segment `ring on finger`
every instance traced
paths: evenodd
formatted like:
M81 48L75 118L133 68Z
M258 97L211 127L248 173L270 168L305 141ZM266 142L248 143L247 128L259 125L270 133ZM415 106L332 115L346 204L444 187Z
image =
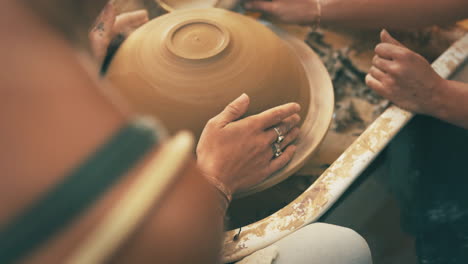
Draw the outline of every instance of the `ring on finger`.
M280 157L283 153L281 147L279 143L273 143L273 146L272 144L274 158L276 158Z
M275 127L273 128L276 133L278 137L277 138L276 143L280 143L285 139L284 135L283 135L278 127Z

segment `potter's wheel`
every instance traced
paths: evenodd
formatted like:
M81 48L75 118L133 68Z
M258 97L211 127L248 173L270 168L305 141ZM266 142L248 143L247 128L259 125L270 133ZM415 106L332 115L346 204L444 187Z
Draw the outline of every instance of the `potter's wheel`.
M288 165L259 184L244 192L236 194L236 198L247 196L267 189L283 181L299 170L308 160L320 144L328 131L331 121L334 109L334 97L333 86L328 72L315 52L302 41L283 30L278 28L271 24L265 23L268 27L280 37L293 50L295 54L300 60L305 70L311 89L310 106L301 128L301 132L296 144L297 148L296 154Z
M176 11L158 18L140 28L125 41L115 56L109 68L108 77L117 89L123 94L139 113L156 116L173 133L182 129L189 129L198 137L209 118L215 116L230 102L242 93L250 94L251 100L248 115L259 113L276 106L290 102L299 102L303 107L300 114L302 118L301 133L296 143L297 147L296 154L287 166L256 186L235 196L240 197L264 190L284 180L300 169L317 148L327 132L332 118L334 105L333 87L327 71L318 57L304 42L270 25L269 30L253 19L221 9L199 9L195 10Z

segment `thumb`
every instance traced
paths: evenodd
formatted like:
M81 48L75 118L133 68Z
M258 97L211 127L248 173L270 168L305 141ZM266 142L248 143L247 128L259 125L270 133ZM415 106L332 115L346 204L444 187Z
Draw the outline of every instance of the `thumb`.
M387 30L385 29L383 29L380 34L381 41L384 43L387 43L395 45L402 47L406 47L403 44L391 36Z
M275 13L274 10L274 2L266 1L262 1L254 0L256 1L251 1L247 2L244 4L244 8L250 11L259 11L271 14Z
M118 16L117 17L115 23L113 27L114 34L116 35L120 33L125 33L123 34L128 35L133 31L139 27L149 21L148 11L144 9L142 10L138 10L122 14Z
M247 111L250 103L250 99L248 95L244 93L239 97L229 104L216 118L222 125L223 126L227 125L227 124L236 120L242 117Z
M90 46L95 57L100 61L104 60L104 58L107 52L107 49L112 39L113 29L112 31L116 18L116 11L113 5L109 3L105 7L97 19L94 26L89 33Z

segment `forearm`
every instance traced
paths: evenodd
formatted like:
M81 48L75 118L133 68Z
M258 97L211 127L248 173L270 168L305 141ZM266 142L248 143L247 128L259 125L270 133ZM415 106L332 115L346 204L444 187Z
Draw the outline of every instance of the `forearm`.
M146 263L157 258L158 263L218 263L224 231L224 199L218 191L205 180L193 163L189 162L181 172L177 179L141 227L119 252L115 257L116 263Z
M372 0L321 0L322 9L321 24L327 26L346 26L353 27L403 29L413 28L427 26L437 24L446 24L468 17L468 1L464 0Z
M95 79L88 75L78 61L74 52L67 44L15 1L0 3L0 32L6 37L2 39L0 54L4 67L0 80L0 117L2 134L0 141L2 148L0 155L0 168L9 176L3 178L0 196L5 205L0 212L0 221L6 221L7 217L13 215L30 202L36 199L39 194L75 167L119 128L125 124L127 116L110 102L99 90ZM18 190L26 190L30 193L18 193ZM14 25L9 25L12 20L18 20ZM30 43L33 38L34 44ZM11 31L15 32L13 37Z
M61 37L44 25L38 19L16 3L12 2L0 2L0 31L7 37L2 40L0 54L6 67L0 80L0 120L2 124L0 167L7 175L2 182L0 196L5 205L0 209L0 224L6 223L58 182L74 168L79 165L131 118L131 112L123 110L102 93L95 76L91 76L77 59L75 52ZM213 263L218 256L223 232L224 209L223 198L214 188L204 181L192 164L187 166L182 176L165 195L165 200L159 204L135 237L129 246L140 254L126 255L129 263L141 263L156 259L162 263L178 263L167 261L162 257L184 259L180 263ZM139 164L135 168L90 208L67 229L43 245L30 260L31 263L50 263L66 257L77 245L121 198L134 179L139 177ZM138 261L130 257L153 257ZM12 30L16 33L14 37L9 37ZM29 45L32 39L36 40L33 46ZM7 22L18 21L13 26ZM155 148L152 155L158 155ZM170 240L164 240L164 233ZM111 97L115 102L119 98Z
M441 88L438 96L439 106L434 111L433 116L458 126L468 129L468 84L456 81L444 80L441 85Z

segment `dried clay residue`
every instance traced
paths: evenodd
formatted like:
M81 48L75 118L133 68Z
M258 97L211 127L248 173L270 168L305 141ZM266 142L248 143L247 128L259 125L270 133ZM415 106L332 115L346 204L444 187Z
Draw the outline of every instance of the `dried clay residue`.
M332 129L337 132L344 132L352 127L365 128L377 117L385 110L389 103L365 85L365 77L366 73L359 70L352 62L349 57L351 48L347 47L339 49L335 49L329 44L325 42L323 34L319 32L311 32L306 41L309 46L320 56L329 73L333 83L336 103L335 106L335 112L332 124Z

